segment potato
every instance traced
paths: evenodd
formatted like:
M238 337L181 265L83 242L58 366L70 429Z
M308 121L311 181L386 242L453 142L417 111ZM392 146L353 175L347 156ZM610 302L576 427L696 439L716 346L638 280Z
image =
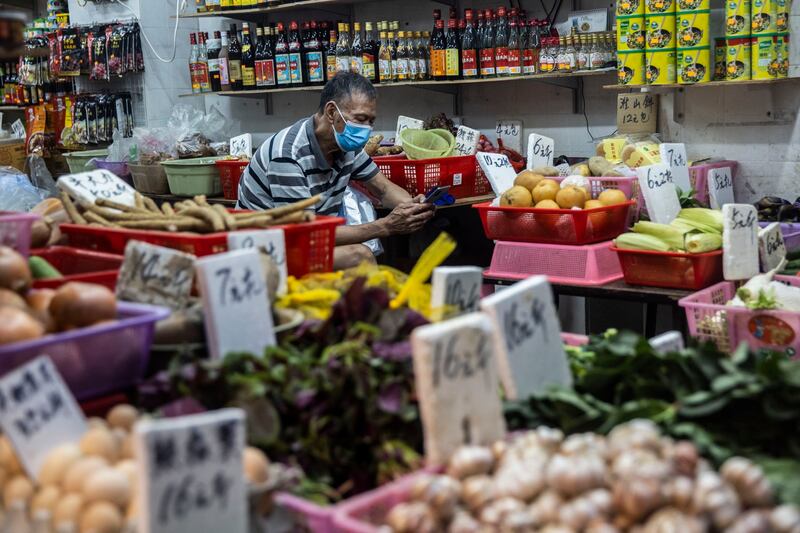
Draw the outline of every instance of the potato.
M612 167L611 163L603 157L597 156L592 156L588 161L588 165L592 176L603 176L605 172L611 169Z
M560 174L559 170L553 166L543 166L532 169L533 173L551 177L559 176Z

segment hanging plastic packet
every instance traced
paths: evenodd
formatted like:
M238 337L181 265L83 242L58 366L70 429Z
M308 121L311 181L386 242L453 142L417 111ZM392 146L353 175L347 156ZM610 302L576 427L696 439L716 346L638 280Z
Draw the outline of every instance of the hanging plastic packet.
M131 93L123 93L123 97L125 113L126 124L124 134L125 137L132 137L133 134L134 122Z
M111 136L107 131L106 127L105 112L105 95L101 95L96 98L96 103L95 107L96 111L97 137L98 142L105 142L110 140Z
M142 32L138 23L135 26L135 49L136 67L136 71L141 72L145 71L145 66L142 46L140 33Z
M55 77L60 76L61 65L57 34L55 33L49 33L47 37L49 52L49 58L48 71Z
M82 51L80 32L76 29L67 28L57 30L58 44L60 60L60 76L76 76L80 75Z
M124 26L120 25L107 28L106 33L108 37L107 44L108 68L108 78L115 77L122 77L126 70L123 62L124 58L123 44L124 40Z
M97 131L97 117L96 102L93 100L87 100L86 103L87 131L87 139L89 144L98 144Z
M82 99L78 99L74 106L72 131L73 133L73 140L80 145L84 145L88 144L88 126L86 114L86 102Z
M89 55L90 48L88 40L88 32L85 31L81 33L80 41L81 39L81 46L82 52L81 56L80 73L82 75L89 75L91 71L91 63Z
M89 40L91 63L90 79L97 80L108 80L108 64L107 43L108 41L106 33L102 28L95 28L90 35Z

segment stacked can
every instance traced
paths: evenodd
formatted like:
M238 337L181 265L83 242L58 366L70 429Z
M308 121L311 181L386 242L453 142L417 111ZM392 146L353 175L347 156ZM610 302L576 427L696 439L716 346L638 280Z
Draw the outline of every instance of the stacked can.
M712 70L711 56L710 21L709 0L678 0L676 26L677 24L677 82L683 84L703 83L711 80Z
M727 0L725 10L726 50L726 80L731 81L751 80L751 0ZM754 0L753 1L763 2L766 0Z
M777 2L773 0L752 0L751 7L751 78L755 80L773 79L778 77L779 69L778 51L780 47L778 43L777 25L778 11Z
M726 42L725 38L715 38L714 57L714 74L713 78L715 81L726 80Z
M658 85L676 83L676 9L675 0L645 0L645 20L647 31L646 36L645 79L647 84Z
M644 67L645 59L646 30L645 25L645 0L617 0L616 7L617 31L618 81L619 85L640 85L645 83L645 71Z
M776 29L777 33L774 40L774 44L776 51L777 73L776 77L780 78L784 78L788 77L789 61L789 46L790 42L789 33L789 16L792 0L775 0L776 10Z

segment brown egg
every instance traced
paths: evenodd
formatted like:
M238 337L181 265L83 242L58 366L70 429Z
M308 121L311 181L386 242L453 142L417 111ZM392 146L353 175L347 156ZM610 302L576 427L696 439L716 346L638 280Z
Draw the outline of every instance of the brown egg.
M117 442L110 430L106 428L97 427L93 427L84 434L80 441L80 449L86 455L91 455L103 457L112 463L117 459L118 453Z
M105 501L98 501L88 505L81 514L80 521L80 533L117 533L121 530L123 522L120 510L116 506L109 502Z
M114 469L118 470L122 472L128 477L132 489L135 493L137 481L137 473L138 469L135 461L131 459L124 459L114 465Z
M33 495L34 489L32 482L25 475L16 475L5 485L3 493L4 502L6 507L10 508L12 503L20 501L27 503Z
M243 467L245 478L249 483L258 484L266 482L269 476L268 472L269 462L265 454L260 449L248 446L244 448L243 461Z
M107 424L106 420L100 417L91 417L87 419L87 424L90 429L99 427L104 428L108 428L108 424Z
M133 434L129 433L126 437L122 444L121 451L121 459L134 459L135 452L134 447L134 443Z
M83 499L81 495L77 493L68 493L61 498L57 503L53 511L53 525L57 528L64 525L71 524L77 524L83 504Z
M136 408L128 404L120 404L111 409L106 417L109 424L112 428L121 428L130 431L137 420L139 414Z
M77 461L81 458L81 450L76 444L70 443L66 443L55 448L47 455L39 471L38 481L40 485L60 485L68 469Z
M13 448L9 439L4 435L0 437L0 464L12 475L18 474L22 472L22 467Z
M60 488L52 485L41 487L36 493L35 493L31 501L31 512L34 513L41 510L46 511L51 515L61 496Z
M82 486L86 479L97 471L109 466L108 462L105 458L97 456L88 456L80 459L69 468L64 477L63 482L63 488L65 492L78 492L82 490Z
M125 507L128 503L131 497L132 489L128 476L124 471L111 468L105 468L95 472L85 480L82 490L85 502L107 501L112 503L121 507Z
M134 494L128 506L126 514L126 519L129 524L134 524L138 518L139 508L138 501L139 499L138 494Z

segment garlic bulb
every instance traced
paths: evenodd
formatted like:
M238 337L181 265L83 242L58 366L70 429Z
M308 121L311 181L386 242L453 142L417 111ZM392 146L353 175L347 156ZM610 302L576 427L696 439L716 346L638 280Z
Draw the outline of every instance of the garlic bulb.
M794 505L782 505L773 509L770 515L770 523L777 533L800 533L800 508Z
M470 476L484 474L488 474L492 469L494 465L494 456L491 450L485 447L477 446L463 446L456 450L448 463L447 474L458 479L463 479Z
M762 470L750 460L742 457L733 457L725 461L720 470L722 477L733 486L744 506L761 507L771 505L773 501L773 495L771 487Z
M692 507L695 513L708 515L716 528L723 529L729 526L741 512L741 506L737 494L733 488L726 484L717 473L708 471L700 473L696 479Z
M553 456L547 468L547 482L549 486L555 489L563 495L569 497L578 495L590 489L604 486L606 479L606 466L603 460L598 456L591 454L580 456L568 456L560 453Z

